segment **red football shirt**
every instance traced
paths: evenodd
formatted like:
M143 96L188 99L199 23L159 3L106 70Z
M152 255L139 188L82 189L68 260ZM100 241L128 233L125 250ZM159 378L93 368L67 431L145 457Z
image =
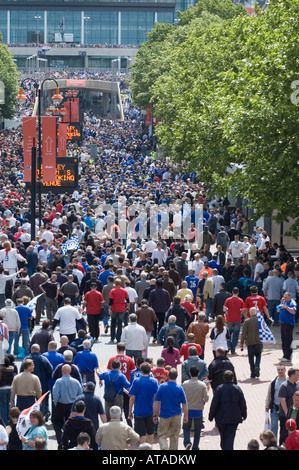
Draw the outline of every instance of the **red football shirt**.
M130 298L129 297L127 290L121 287L116 287L110 290L109 299L113 299L113 303L111 307L113 312L124 312L126 309L126 300Z
M237 323L241 322L241 311L245 306L244 302L241 298L236 296L232 296L232 297L227 298L224 303L224 306L228 308L228 310L226 313L226 321L229 322L233 323Z
M133 358L129 357L130 356L120 354L110 358L108 362L107 369L111 370L112 368L111 364L114 359L118 359L120 361L121 365L120 372L124 374L129 382L130 380L130 375L131 371L135 370L136 366Z
M260 312L261 313L263 314L264 310L264 307L268 305L267 304L266 300L263 296L257 295L252 295L248 297L247 297L245 301L245 308L248 309L252 308L253 307L257 308ZM249 310L247 316L250 317L250 315Z
M102 296L101 292L100 292L96 290L92 290L92 291L87 292L84 297L84 302L85 300L87 305L86 308L86 313L91 315L94 314L99 314L101 310L101 304L104 300L103 296Z
M188 351L190 347L196 347L198 354L199 357L202 353L202 349L200 345L196 343L186 343L184 344L183 344L180 350L180 355L184 357L182 358L185 360L187 360L189 356L189 352Z
M157 367L151 371L158 382L159 386L161 384L169 381L169 373L167 369Z

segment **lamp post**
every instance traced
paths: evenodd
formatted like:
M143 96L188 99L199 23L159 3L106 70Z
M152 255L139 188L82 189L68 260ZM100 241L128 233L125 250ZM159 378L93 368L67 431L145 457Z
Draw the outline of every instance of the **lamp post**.
M39 228L41 225L41 208L42 178L41 174L42 164L42 126L41 121L42 117L41 108L41 99L43 91L43 86L46 81L54 81L56 85L56 93L52 97L53 104L57 107L59 105L63 98L59 91L58 83L55 79L49 78L45 78L40 84L34 79L34 85L38 99L38 157L36 161L36 154L34 150L35 145L32 148L32 162L34 159L34 164L31 165L31 185L32 189L31 204L32 209L31 216L31 235L32 239L35 239L35 214L36 176L36 172L38 172L38 206ZM17 99L21 102L25 102L28 98L23 91L23 84L26 79L24 79L21 84L20 90Z

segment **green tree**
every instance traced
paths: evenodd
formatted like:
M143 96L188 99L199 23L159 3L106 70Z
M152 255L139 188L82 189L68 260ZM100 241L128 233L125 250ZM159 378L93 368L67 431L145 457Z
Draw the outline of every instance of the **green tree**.
M160 148L175 161L185 162L186 166L200 173L202 180L221 195L225 195L231 188L238 195L248 199L252 208L256 210L256 217L273 216L279 222L294 219L290 234L297 237L299 225L298 162L299 137L298 132L298 107L291 98L293 84L298 78L299 0L272 0L268 8L251 16L239 14L229 18L222 18L214 12L203 10L200 17L193 18L181 27L185 34L180 34L180 41L169 40L169 35L164 41L162 55L166 60L164 68L151 86L150 95L157 116L161 116L162 122L155 128Z
M0 33L0 81L2 81L4 85L4 89L5 103L0 105L0 112L2 117L5 118L10 119L14 117L17 104L17 97L19 90L19 75L11 53L6 45L2 43L2 37Z

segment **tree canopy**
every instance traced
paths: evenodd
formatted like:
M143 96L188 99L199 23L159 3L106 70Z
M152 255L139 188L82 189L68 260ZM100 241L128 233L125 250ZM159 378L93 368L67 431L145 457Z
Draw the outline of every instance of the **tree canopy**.
M298 100L292 99L292 95L299 87L298 77L299 21L299 0L272 0L267 8L249 16L241 5L234 6L230 0L201 0L195 6L180 14L178 23L174 26L156 25L147 42L142 45L132 70L132 94L134 103L144 108L150 102L156 116L163 120L155 127L160 148L174 161L183 163L200 174L202 180L220 195L225 195L232 189L236 194L249 200L250 206L255 209L256 217L273 216L277 222L294 219L290 233L297 238L299 231L298 154L299 146L298 119Z
M17 104L17 100L16 98L19 91L18 73L16 64L14 62L13 57L6 45L2 43L2 37L0 32L0 81L2 81L4 85L4 91L5 103L0 105L0 113L1 117L5 118L10 119L14 117Z

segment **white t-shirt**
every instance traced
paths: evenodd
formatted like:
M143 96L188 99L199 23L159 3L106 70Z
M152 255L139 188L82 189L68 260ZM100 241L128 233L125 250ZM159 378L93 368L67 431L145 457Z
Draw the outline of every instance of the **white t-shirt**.
M58 309L54 317L54 319L59 321L60 323L60 334L65 335L70 335L76 333L76 320L77 320L81 319L81 315L76 307L70 306L63 306Z
M5 428L3 427L5 426L0 425L0 441L6 441L8 445L8 435ZM0 450L6 450L6 445L1 445L0 448Z
M135 303L135 300L138 299L138 295L135 289L131 287L127 286L125 289L127 290L129 297L129 302L131 303Z

